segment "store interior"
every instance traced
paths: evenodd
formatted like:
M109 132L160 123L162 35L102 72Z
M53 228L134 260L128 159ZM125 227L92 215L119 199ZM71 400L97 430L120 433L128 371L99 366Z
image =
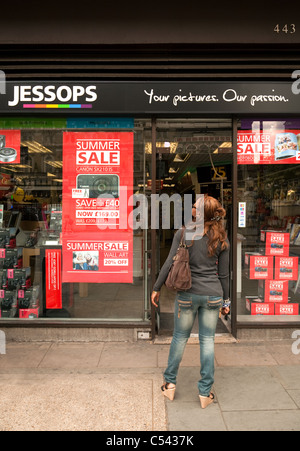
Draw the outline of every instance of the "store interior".
M208 194L218 199L227 211L226 224L227 233L230 238L232 231L231 223L232 207L232 139L231 120L214 120L210 119L194 120L160 120L157 124L157 172L162 183L158 187L158 195L166 193L170 196L178 192L183 198L185 194L191 195L194 202L198 194ZM157 315L157 327L159 335L172 335L174 320L174 302L175 294L163 286L160 299L160 305ZM162 266L168 255L176 229L171 219L171 226L167 231L161 228L157 233L157 244L158 266ZM223 318L218 323L217 333L229 333L231 325L230 317ZM191 334L196 335L198 331L198 325L196 320Z

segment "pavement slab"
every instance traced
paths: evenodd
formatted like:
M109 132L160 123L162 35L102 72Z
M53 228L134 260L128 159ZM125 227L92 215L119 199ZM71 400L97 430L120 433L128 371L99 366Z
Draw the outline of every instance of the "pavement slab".
M204 410L200 408L197 385L200 375L199 344L191 343L187 345L178 376L175 400L171 402L162 396L161 387L169 351L169 344L148 341L128 342L8 342L5 354L0 354L0 431L170 431L192 432L205 431L300 431L300 355L293 351L292 342L238 342L216 344L215 362L216 366L214 390L216 402Z
M139 374L139 389L143 386L143 396L137 396L137 384L133 382L132 374L88 374L77 372L56 374L49 372L40 373L36 371L29 375L15 374L7 374L0 388L1 410L0 431L141 431L166 430L166 422L164 402L159 392L162 376L156 375Z

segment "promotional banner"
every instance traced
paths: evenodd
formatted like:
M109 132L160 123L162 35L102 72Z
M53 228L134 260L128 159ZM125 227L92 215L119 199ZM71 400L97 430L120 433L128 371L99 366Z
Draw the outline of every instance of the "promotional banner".
M61 273L61 249L46 249L45 257L46 261L46 309L62 309L62 296Z
M21 135L20 130L0 130L0 164L16 164L20 163L20 141Z
M300 130L287 130L282 132L260 132L242 131L238 132L238 142L237 146L238 158L238 164L299 164L300 160Z
M77 234L69 234L63 241L64 262L63 267L63 282L106 283L133 283L133 240L132 231L101 231L97 234L92 234L88 235L83 233Z
M65 132L63 142L63 201L62 236L64 257L63 268L63 282L78 282L111 283L115 282L132 283L133 271L133 238L132 225L128 221L130 198L133 193L133 132Z

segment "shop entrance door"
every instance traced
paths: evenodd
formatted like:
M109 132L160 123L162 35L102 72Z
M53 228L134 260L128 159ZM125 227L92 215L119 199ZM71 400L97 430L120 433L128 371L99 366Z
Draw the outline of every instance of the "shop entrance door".
M163 119L156 122L156 193L160 195L166 194L170 197L177 192L182 198L182 206L184 206L184 195L190 195L193 203L196 199L197 194L208 194L218 199L227 211L226 226L229 239L232 243L232 166L233 162L232 143L232 121L228 119ZM176 228L174 217L174 208L179 208L171 202L168 212L164 211L163 202L160 202L160 226L156 233L156 264L158 273L168 255ZM173 330L174 300L175 295L163 286L161 292L160 305L156 312L156 331L158 335L171 335ZM217 334L229 334L231 329L231 321L230 317L219 320ZM170 228L161 227L162 222L166 220L166 215L170 215ZM197 334L199 324L195 324L192 332L192 336Z

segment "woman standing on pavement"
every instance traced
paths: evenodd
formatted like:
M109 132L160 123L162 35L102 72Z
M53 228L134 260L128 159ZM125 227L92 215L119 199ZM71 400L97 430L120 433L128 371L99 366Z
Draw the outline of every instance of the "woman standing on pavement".
M164 374L165 382L162 388L163 394L171 400L174 400L178 372L186 344L188 340L197 314L199 323L200 360L201 366L201 379L198 383L199 395L201 407L205 408L214 401L214 395L211 391L214 380L214 347L215 335L220 309L224 315L229 313L229 244L223 223L223 219L226 214L220 203L215 199L209 196L204 197L204 206L201 210L197 202L194 206L192 211L193 221L197 223L198 215L204 214L204 232L202 237L195 236L193 240L186 239L186 243L189 247L190 265L192 277L192 286L188 291L178 292L175 301L175 313L174 332L169 354L168 366ZM175 234L169 255L159 274L151 296L151 302L158 308L161 287L166 280L174 257L179 246L182 229Z

